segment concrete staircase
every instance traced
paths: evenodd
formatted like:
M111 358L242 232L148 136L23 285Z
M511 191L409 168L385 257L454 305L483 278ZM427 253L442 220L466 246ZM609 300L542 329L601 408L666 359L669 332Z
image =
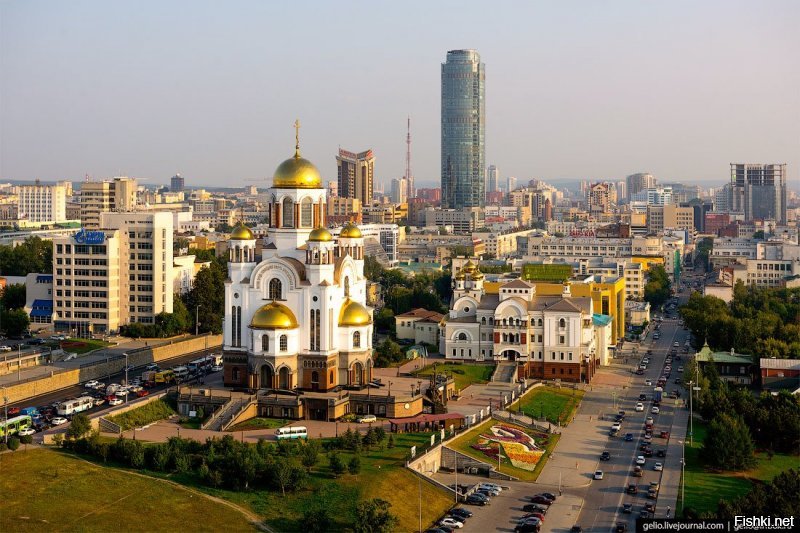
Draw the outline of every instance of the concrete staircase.
M514 362L509 362L500 362L497 366L492 376L491 380L492 382L507 383L513 384L517 378L517 364Z
M240 413L256 400L256 396L251 396L240 398L233 398L224 404L205 422L201 425L201 429L216 431L224 431L236 417Z

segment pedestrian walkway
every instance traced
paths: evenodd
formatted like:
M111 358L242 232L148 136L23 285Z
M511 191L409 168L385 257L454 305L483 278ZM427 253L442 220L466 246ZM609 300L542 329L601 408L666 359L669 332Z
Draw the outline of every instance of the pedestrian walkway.
M517 373L517 364L514 362L500 362L497 366L495 371L492 376L491 381L497 383L514 383Z
M687 429L689 413L687 408L676 406L669 441L667 447L667 455L664 462L664 468L661 480L661 485L657 501L657 518L663 518L668 508L672 511L670 516L674 516L680 492L682 469L682 462L684 458L684 444L688 438Z

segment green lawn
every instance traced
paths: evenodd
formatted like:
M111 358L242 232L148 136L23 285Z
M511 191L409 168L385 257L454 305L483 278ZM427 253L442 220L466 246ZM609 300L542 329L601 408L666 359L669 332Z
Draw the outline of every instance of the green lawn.
M129 429L146 425L161 420L168 418L176 413L173 409L166 401L160 400L156 400L137 408L126 412L119 415L109 416L108 419L113 422L120 425L123 431Z
M256 417L237 424L228 429L229 432L244 431L267 429L276 429L284 426L288 424L289 420Z
M481 451L472 447L481 441L481 435L490 433L491 426L501 424L511 426L527 432L526 428L512 424L501 422L490 418L448 444L448 447L452 448L481 461L497 467L497 457L492 458ZM507 457L507 452L504 450L501 460L500 467L501 472L518 478L524 481L536 481L547 460L560 438L560 434L550 434L543 438L536 436L535 440L537 445L544 446L545 453L538 462L533 471L515 467Z
M685 453L686 460L685 505L701 513L716 511L719 499L729 500L734 499L747 493L751 487L751 480L768 481L780 473L791 468L797 468L800 463L800 456L775 453L771 460L766 453L757 453L758 464L754 469L743 472L718 472L706 471L699 455L707 430L706 424L695 420L693 445L686 444ZM678 507L682 510L683 504L679 501Z
M459 392L472 383L486 383L490 380L496 365L482 364L448 363L436 364L436 372L439 373L443 372L453 376L456 388ZM428 365L412 374L416 376L430 376L434 370L434 365Z
M553 424L567 425L571 421L578 406L583 397L584 391L567 388L558 388L547 386L535 388L509 407L509 411L517 411L518 407L526 415L539 420L543 418Z
M0 531L31 532L47 531L74 532L109 531L130 532L143 530L168 532L185 530L190 517L203 517L191 522L192 531L255 531L243 514L229 507L182 488L160 481L93 464L60 452L42 449L4 453L0 459L2 471L0 486L3 502L0 514Z
M113 344L107 342L91 339L70 338L65 341L58 343L66 352L76 353L80 355L98 349L110 346Z

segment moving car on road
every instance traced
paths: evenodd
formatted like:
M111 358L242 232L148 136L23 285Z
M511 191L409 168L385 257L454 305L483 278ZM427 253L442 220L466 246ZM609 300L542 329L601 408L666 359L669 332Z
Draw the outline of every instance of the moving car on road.
M635 406L635 411L640 412L644 411L644 406L642 402L638 402Z
M602 470L596 470L593 477L594 480L602 480L604 476L604 474Z

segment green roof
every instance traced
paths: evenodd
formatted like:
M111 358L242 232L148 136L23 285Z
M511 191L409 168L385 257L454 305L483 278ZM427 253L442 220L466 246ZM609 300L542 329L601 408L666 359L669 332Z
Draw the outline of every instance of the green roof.
M573 266L566 264L553 264L531 263L523 265L522 272L522 279L529 281L563 282L569 279L572 275L573 271Z
M700 362L708 362L712 361L716 363L745 364L752 364L753 360L752 356L744 354L736 354L734 351L730 352L721 351L717 352L712 352L707 342L696 355L696 360Z
M607 315L594 313L592 317L594 325L605 326L611 324L613 319L611 316Z

